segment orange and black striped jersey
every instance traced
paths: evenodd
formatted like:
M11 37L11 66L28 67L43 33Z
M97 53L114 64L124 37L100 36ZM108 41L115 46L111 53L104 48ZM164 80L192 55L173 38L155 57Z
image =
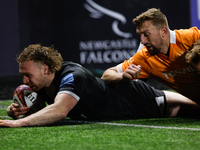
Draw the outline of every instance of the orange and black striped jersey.
M141 73L138 78L153 78L157 80L187 97L195 101L200 103L200 77L195 71L191 65L186 63L184 59L184 52L191 49L193 45L193 43L200 39L200 31L195 26L189 29L185 29L170 31L170 52L169 57L165 55L161 54L151 56L146 48L147 47L143 47L141 51L139 51L132 57L128 60L125 60L121 65L120 63L117 67L118 72L122 72L126 70L126 68L132 64L141 65L142 69Z

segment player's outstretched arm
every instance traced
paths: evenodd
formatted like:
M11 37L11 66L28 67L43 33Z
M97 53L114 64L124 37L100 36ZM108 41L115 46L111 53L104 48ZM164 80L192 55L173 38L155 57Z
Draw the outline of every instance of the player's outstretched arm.
M27 117L21 119L15 120L3 120L1 124L0 122L0 126L14 127L33 126L43 126L49 124L51 124L55 122L65 118L71 109L77 104L77 100L73 97L71 95L65 94L58 94L55 99L55 100L54 104L49 105L41 110Z
M101 78L101 79L105 80L108 84L115 86L119 85L121 83L129 81L135 79L133 78L137 78L141 72L141 67L140 65L136 65L132 64L134 65L130 65L125 71L121 73L117 71L117 66L107 69L103 74Z

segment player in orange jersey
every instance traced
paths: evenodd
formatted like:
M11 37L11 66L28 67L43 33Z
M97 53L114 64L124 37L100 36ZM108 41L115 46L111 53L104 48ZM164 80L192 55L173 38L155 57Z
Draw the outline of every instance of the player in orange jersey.
M134 56L120 64L114 67L107 69L104 73L102 77L108 83L112 84L117 85L128 80L132 80L136 78L145 79L149 78L153 78L157 80L178 92L187 97L200 104L200 93L199 91L200 87L200 83L199 76L196 72L192 65L186 62L184 58L185 56L185 52L190 50L195 42L200 38L200 31L195 27L188 29L175 30L173 31L169 29L167 19L165 15L158 9L152 8L141 14L134 19L133 18L133 22L136 26L136 31L140 37L142 47Z

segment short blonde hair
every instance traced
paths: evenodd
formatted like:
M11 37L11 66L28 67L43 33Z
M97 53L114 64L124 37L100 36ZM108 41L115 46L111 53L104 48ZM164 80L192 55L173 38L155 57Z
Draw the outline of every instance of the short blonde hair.
M140 27L143 22L147 20L152 20L152 24L155 26L156 26L157 29L161 29L164 25L165 26L169 29L168 22L166 16L159 10L161 9L152 8L150 9L149 9L145 12L141 14L134 19L133 18L133 23L137 26L135 27Z
M63 61L63 59L60 53L52 47L48 47L42 46L39 44L32 44L34 45L30 45L22 51L20 55L19 56L18 55L17 62L20 63L32 60L32 61L41 63L47 65L51 71L51 72L55 72L61 69Z

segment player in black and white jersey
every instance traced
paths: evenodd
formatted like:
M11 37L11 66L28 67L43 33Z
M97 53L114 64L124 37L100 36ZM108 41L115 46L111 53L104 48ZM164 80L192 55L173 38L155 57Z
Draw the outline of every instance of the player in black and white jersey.
M118 87L109 87L106 82L101 79L96 77L88 70L75 63L69 62L64 62L60 54L51 47L45 47L37 44L35 45L31 45L23 50L17 60L19 63L19 70L23 77L23 82L31 87L33 91L37 92L43 100L47 102L49 105L39 111L24 118L16 120L3 120L3 123L0 123L0 126L18 127L27 126L41 126L54 123L68 116L72 119L81 120L103 120L126 119L149 118L170 117L174 117L178 115L190 115L199 114L199 105L183 96L176 93L165 91L156 90L145 83L139 80L120 84ZM27 107L20 108L15 104L11 104L7 110L8 114L11 114L17 118L17 116L28 112Z
M140 81L134 81L120 86L116 88L111 88L107 86L107 83L99 78L95 77L91 72L77 64L70 62L64 62L61 70L56 72L55 77L49 89L45 88L38 93L42 93L42 99L45 99L50 104L54 103L54 99L57 94L68 94L75 98L78 102L76 106L71 110L68 116L73 119L97 120L114 119L127 119L142 118L163 117L163 111L161 115L156 99L157 98L161 100L162 103L160 107L164 112L165 94L161 91L156 90L144 83Z

